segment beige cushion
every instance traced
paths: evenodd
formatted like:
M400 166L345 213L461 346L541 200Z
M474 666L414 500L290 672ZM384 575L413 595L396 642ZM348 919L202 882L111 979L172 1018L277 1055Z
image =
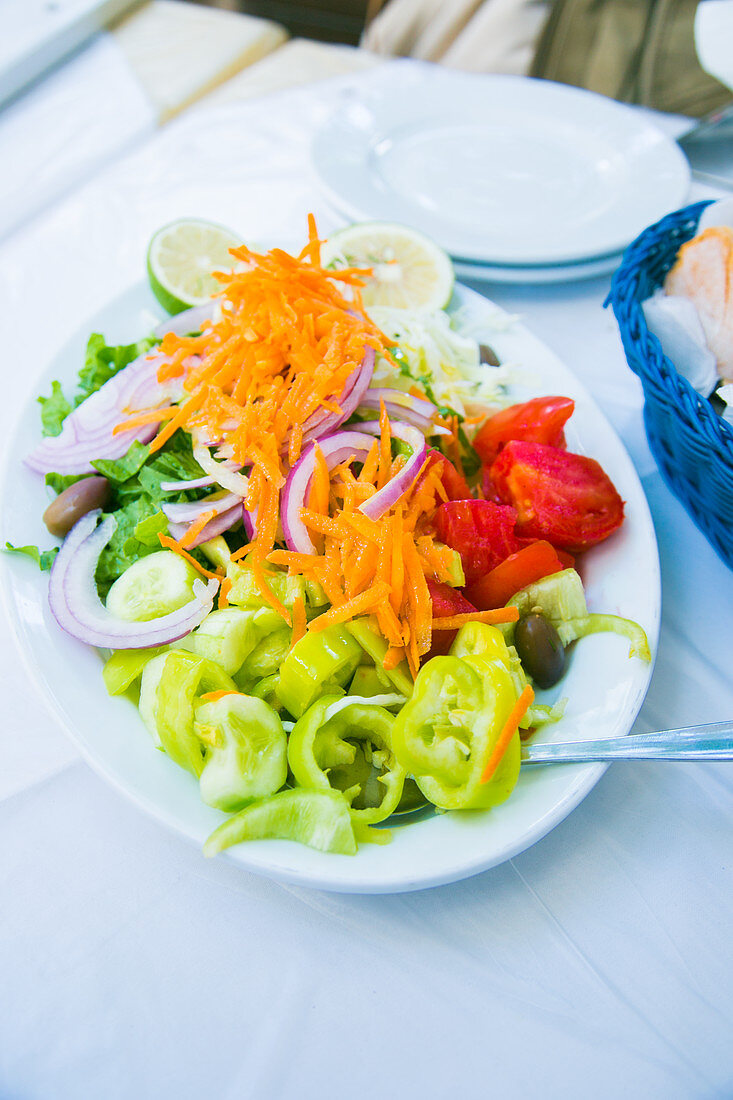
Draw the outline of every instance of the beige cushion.
M276 23L238 13L172 0L153 0L120 22L112 33L162 122L167 120L237 73L256 62L286 41L288 33Z
M383 55L415 57L470 71L524 74L528 71L539 35L546 18L548 7L547 0L451 0L390 0L365 31L362 42L366 48Z
M305 84L329 77L344 75L374 67L382 60L365 51L349 46L328 44L302 39L293 39L265 58L234 76L207 96L202 106L249 99L287 88Z

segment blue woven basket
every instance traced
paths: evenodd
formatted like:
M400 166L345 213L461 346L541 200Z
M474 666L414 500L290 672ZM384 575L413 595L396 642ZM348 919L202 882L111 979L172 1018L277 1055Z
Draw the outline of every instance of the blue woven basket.
M628 364L641 380L645 396L644 419L650 447L669 486L727 565L733 569L733 430L675 369L672 363L664 356L658 340L647 328L641 305L663 282L682 244L695 235L700 215L708 203L701 202L672 213L644 231L625 251L621 265L614 275L607 304L611 304L618 323Z

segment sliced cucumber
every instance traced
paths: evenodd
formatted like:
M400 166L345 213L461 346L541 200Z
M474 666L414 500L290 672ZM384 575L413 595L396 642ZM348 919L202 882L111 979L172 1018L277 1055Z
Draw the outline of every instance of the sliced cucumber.
M171 551L161 550L140 559L131 565L112 585L107 596L106 607L114 616L127 621L148 621L168 614L182 607L194 598L193 583L200 575L187 561Z

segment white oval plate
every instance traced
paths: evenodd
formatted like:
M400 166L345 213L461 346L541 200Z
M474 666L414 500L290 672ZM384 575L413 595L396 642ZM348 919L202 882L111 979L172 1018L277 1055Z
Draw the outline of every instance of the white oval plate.
M248 870L282 880L334 891L371 893L412 890L461 879L503 862L534 843L571 812L604 773L603 764L526 769L509 801L491 812L434 816L396 829L390 846L363 845L356 856L327 855L287 841L256 841L230 849L223 857ZM196 780L156 750L130 700L108 697L101 677L101 654L62 633L47 607L47 578L29 561L0 554L3 593L22 654L53 713L96 771L153 817L200 845L224 816L200 802ZM453 304L468 325L485 325L487 317L499 319L485 334L503 361L523 364L522 381L514 390L518 401L541 392L571 395L577 403L568 442L573 449L586 451L601 462L627 503L627 517L621 530L589 554L582 567L590 608L632 617L644 626L655 651L660 617L660 575L653 525L639 480L623 446L582 385L543 344L480 295L459 286ZM566 716L542 735L552 741L627 734L646 694L652 668L628 656L623 639L600 634L578 643L565 678L551 696L568 696ZM39 410L34 401L22 412L4 472L0 510L3 536L17 545L35 542L44 547L51 541L41 521L47 489L21 462L39 439ZM63 348L40 382L45 393L56 377L71 391L90 331L103 332L111 343L131 342L149 331L159 310L147 287L140 284L97 315Z
M430 235L457 259L510 264L566 263L621 251L642 229L682 204L689 189L689 164L679 148L638 112L603 96L569 86L521 77L465 73L413 63L394 63L380 71L380 81L364 90L345 90L341 104L316 134L312 147L313 165L331 201L352 219L375 219L406 223Z
M623 253L615 253L610 256L596 259L565 264L528 266L512 265L493 265L454 260L454 268L457 278L479 282L493 282L503 284L549 284L579 281L611 274L621 265Z

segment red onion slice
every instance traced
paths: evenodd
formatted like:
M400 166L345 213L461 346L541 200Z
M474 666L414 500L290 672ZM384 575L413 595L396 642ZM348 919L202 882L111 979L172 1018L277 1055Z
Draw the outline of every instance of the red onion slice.
M167 518L175 524L188 524L194 521L205 512L213 511L216 516L241 504L241 498L236 494L229 493L214 500L210 498L194 502L174 503L164 503L161 507Z
M163 492L178 492L212 486L215 482L210 474L198 479L178 481L162 481L160 487ZM222 464L226 468L234 471L238 471L242 468L240 464L231 461L227 461Z
M242 517L242 507L238 504L212 518L201 530L187 548L192 549L232 528ZM190 525L182 523L169 523L169 531L174 539L179 540L183 537Z
M120 458L126 453L133 441L148 442L157 432L159 421L113 435L114 428L136 412L155 407L178 396L180 389L180 377L161 384L156 375L167 357L146 352L117 373L66 417L60 435L46 438L24 461L30 468L40 473L80 474L94 472L91 460Z
M198 479L183 481L163 481L159 484L162 492L178 492L195 489L209 487L214 484L214 479L210 476L205 476Z
M241 498L246 498L248 491L248 478L244 476L231 468L231 464L216 461L206 446L194 440L193 454L195 459L206 473L213 477L216 484Z
M140 649L167 644L184 636L197 626L211 610L219 582L212 579L206 584L197 580L194 584L195 598L175 612L147 622L131 622L119 619L108 612L99 598L94 578L100 555L116 528L116 520L110 514L96 527L101 511L97 509L88 513L79 520L66 537L52 567L49 586L49 602L51 610L61 628L74 637L90 645L115 649Z
M202 325L207 321L212 319L216 305L216 300L212 298L212 301L203 305L193 307L178 314L165 319L159 323L153 331L154 336L162 339L166 334L171 333L180 336L201 331Z
M373 348L367 347L360 365L350 375L338 400L341 413L330 413L322 409L311 415L305 423L303 438L304 442L323 437L339 428L356 410L372 379L375 362L375 353Z
M298 512L304 507L315 466L315 443L312 443L301 456L288 475L282 494L281 509L282 526L286 544L292 551L315 554L315 548L307 529ZM330 470L353 455L358 460L364 462L374 442L371 437L359 431L345 430L317 440Z
M365 394L361 402L362 407L379 410L381 401L398 407L402 410L409 411L419 415L424 419L428 419L438 412L437 406L427 400L394 388L370 388Z
M403 468L380 490L359 506L359 510L370 519L377 520L396 503L416 479L427 455L427 444L421 431L413 426L403 423L390 421L390 428L392 436L401 440L411 447L413 453ZM381 432L380 423L372 421L359 424L359 430L372 436L379 436Z
M383 401L387 415L392 419L400 420L419 428L425 435L446 434L447 429L441 428L434 423L433 418L438 412L437 407L430 402L398 390L387 388L369 388L360 401L360 408L379 410Z
M249 543L256 538L257 512L257 508L248 510L245 503L242 506L242 518L244 530Z

